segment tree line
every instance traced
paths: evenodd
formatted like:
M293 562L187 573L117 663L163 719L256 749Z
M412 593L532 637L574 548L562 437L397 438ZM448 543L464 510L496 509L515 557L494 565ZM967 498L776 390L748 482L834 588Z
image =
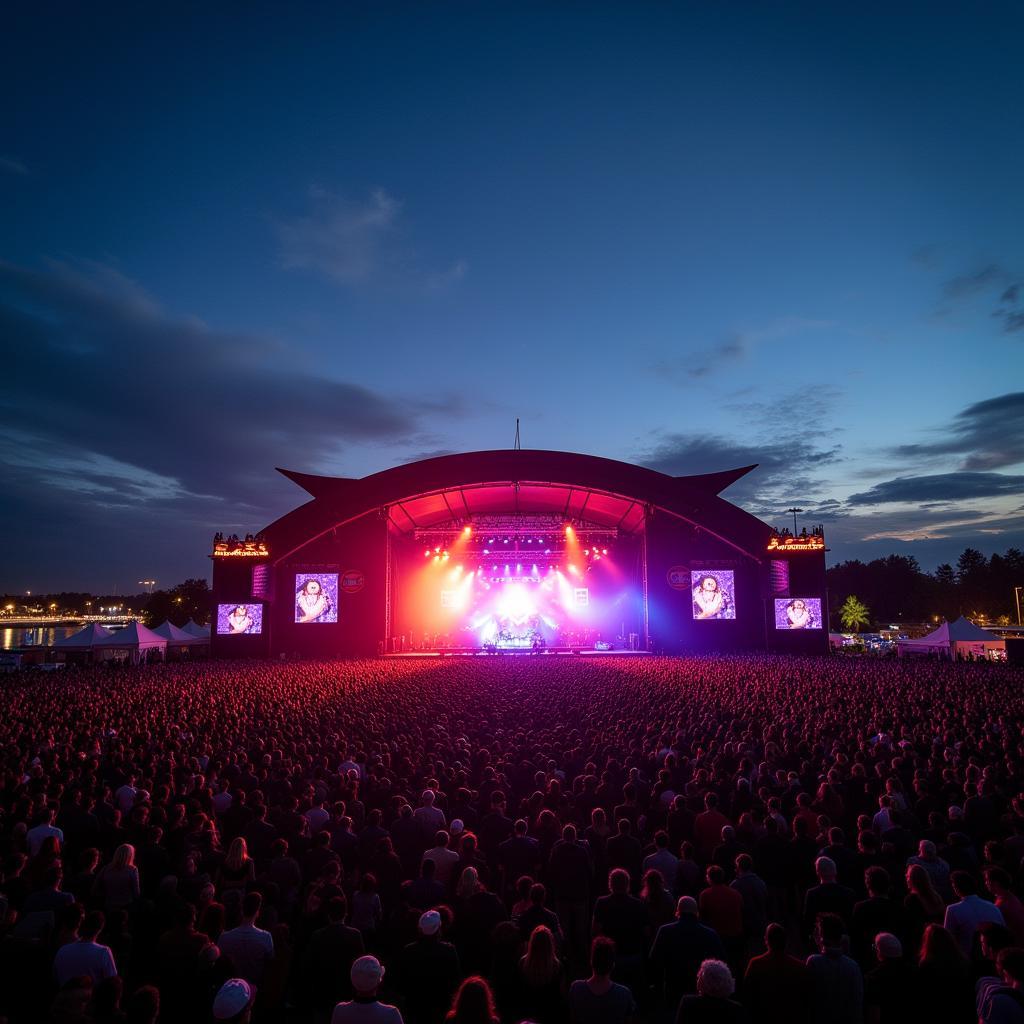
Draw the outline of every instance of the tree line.
M865 625L876 626L900 622L931 622L937 617L950 621L962 615L996 624L1008 625L1018 623L1014 587L1024 587L1024 553L1014 548L987 558L978 550L968 547L960 554L955 566L945 562L932 573L923 572L914 556L892 555L865 563L859 560L846 561L827 570L826 575L832 629L851 628L842 624L840 610L852 595L867 608Z

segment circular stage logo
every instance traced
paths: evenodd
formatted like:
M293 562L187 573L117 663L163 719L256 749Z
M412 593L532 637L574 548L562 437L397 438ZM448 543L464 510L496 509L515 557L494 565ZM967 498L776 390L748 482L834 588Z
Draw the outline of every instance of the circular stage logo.
M340 589L345 593L350 594L354 594L362 590L365 584L365 576L361 571L353 570L349 570L342 575L339 582Z
M684 566L673 566L667 572L666 576L669 586L677 590L689 590L691 581L691 574L689 568Z

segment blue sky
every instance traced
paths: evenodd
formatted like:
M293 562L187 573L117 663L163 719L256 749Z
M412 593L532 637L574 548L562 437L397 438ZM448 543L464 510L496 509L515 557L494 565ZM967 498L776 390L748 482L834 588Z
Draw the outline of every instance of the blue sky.
M773 523L794 501L827 526L832 560L908 551L929 569L971 544L989 552L1024 545L1024 146L1019 4L520 4L355 4L38 7L7 15L0 50L0 85L13 102L0 117L0 464L6 484L0 519L0 589L104 588L205 573L212 531L257 529L304 498L273 466L360 476L427 453L510 446L518 414L525 446L590 452L683 474L760 462L761 468L725 494Z

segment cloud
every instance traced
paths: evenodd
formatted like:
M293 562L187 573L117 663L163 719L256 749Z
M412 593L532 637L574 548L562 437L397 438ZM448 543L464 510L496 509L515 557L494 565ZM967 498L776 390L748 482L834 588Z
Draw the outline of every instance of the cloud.
M395 286L412 286L427 292L443 290L463 279L468 270L467 261L460 259L441 271L423 269L408 245L401 217L403 205L383 189L375 189L363 200L355 200L314 185L309 191L310 209L308 215L277 221L276 229L281 248L280 256L283 269L313 272L347 287L358 287L373 283Z
M38 271L0 262L0 335L5 341L4 387L0 397L0 464L5 480L5 507L0 514L0 529L10 541L26 531L28 520L15 518L14 507L38 511L39 502L59 510L58 522L92 522L98 508L117 511L115 519L126 526L144 510L153 537L165 528L180 532L182 522L204 523L203 536L223 524L257 528L295 503L294 488L270 472L275 465L314 471L335 472L347 444L400 445L420 437L421 420L440 414L458 415L463 403L440 395L425 401L380 393L345 380L295 369L296 353L275 339L215 330L199 322L169 315L138 285L107 267L57 264Z
M957 502L966 500L1019 495L1024 489L1024 476L1003 474L991 472L958 472L932 475L900 477L877 484L867 491L850 495L847 500L850 506L898 503Z
M774 514L782 507L795 500L805 502L804 495L820 488L813 478L823 469L839 461L840 447L819 448L807 443L739 443L718 436L674 433L662 436L652 449L641 455L639 461L650 468L673 475L685 475L707 473L756 463L759 468L727 489L729 499L747 507L756 514Z
M22 176L29 176L29 169L23 162L15 158L7 156L0 156L0 171Z
M899 458L912 460L949 455L961 455L960 468L966 471L984 471L1014 466L1024 461L1024 392L1013 392L972 404L957 414L939 439L930 443L903 445L892 449L892 454Z
M992 304L991 316L1001 322L1003 333L1015 333L1024 330L1024 279L1006 268L994 263L990 263L951 278L942 284L941 295L946 305L943 312L948 312L949 306L984 298Z
M656 362L651 369L657 376L667 378L678 384L687 384L705 377L717 370L743 360L761 344L780 341L799 333L835 327L835 321L817 320L800 317L783 317L759 328L730 332L709 348Z

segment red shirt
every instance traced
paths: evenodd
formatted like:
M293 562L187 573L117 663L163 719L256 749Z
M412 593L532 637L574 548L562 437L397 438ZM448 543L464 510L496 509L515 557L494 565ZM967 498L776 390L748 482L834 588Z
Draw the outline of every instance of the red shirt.
M739 892L724 884L715 884L699 893L699 909L701 922L714 929L722 939L737 938L743 936L743 899Z

